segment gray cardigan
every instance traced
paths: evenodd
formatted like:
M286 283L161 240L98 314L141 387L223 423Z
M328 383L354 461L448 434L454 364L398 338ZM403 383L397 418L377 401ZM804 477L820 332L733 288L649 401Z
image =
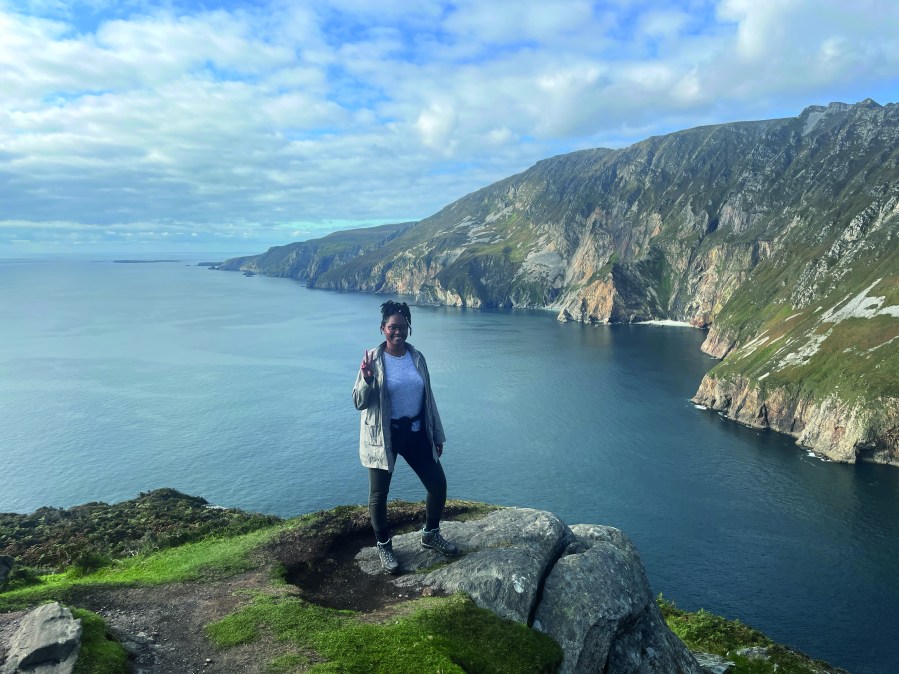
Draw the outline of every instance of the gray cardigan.
M359 451L362 465L368 468L384 469L392 472L395 464L395 454L391 449L390 423L390 403L385 380L384 355L385 342L374 349L368 350L372 360L373 379L370 384L366 382L360 370L357 375L353 391L353 399L356 409L361 410ZM405 344L424 383L425 391L422 424L430 443L434 460L438 461L436 445L445 443L445 435L432 392L427 365L424 356L411 345Z

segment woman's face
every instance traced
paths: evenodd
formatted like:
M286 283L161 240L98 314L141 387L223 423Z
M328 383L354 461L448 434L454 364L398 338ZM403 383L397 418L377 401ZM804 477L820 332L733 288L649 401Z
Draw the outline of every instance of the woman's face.
M388 346L394 349L403 349L408 335L408 324L405 318L400 314L394 314L389 317L382 328L382 332L387 342Z

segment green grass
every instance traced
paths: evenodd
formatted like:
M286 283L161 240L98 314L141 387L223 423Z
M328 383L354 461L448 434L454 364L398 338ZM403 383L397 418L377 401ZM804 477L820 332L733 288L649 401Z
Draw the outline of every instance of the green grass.
M713 376L732 381L739 377L746 377L757 385L763 397L780 390L789 398L819 402L832 396L857 409L880 409L882 399L899 397L899 318L883 314L868 318L849 318L837 323L821 322L825 310L845 306L845 302L867 288L869 297L883 297L883 307L899 304L899 277L895 273L896 255L884 252L880 257L854 267L834 290L801 309L793 309L789 297L802 264L789 268L778 267L772 263L760 265L754 276L754 280L733 297L718 317L719 329L735 337L741 345L764 333L768 340L750 353L738 348L708 373ZM783 357L809 343L812 335L827 335L807 361L782 367Z
M722 656L735 663L735 667L729 671L733 674L817 674L822 671L832 671L832 667L821 661L814 660L803 654L789 649L773 641L762 633L736 620L729 620L703 610L692 612L682 611L672 602L659 595L658 603L668 626L691 650L711 653ZM735 651L751 647L766 648L768 660L752 659L739 655Z
M617 252L613 251L610 256L607 262L606 262L597 270L593 272L586 284L589 285L606 278L613 269L616 264L618 263L620 258Z
M289 674L303 668L308 668L309 660L306 656L298 653L288 653L274 658L268 663L267 670L273 674Z
M81 646L75 668L75 674L124 674L127 670L128 659L127 653L122 645L108 636L106 625L102 618L95 613L82 609L72 609L73 616L81 621L83 631Z
M287 530L313 527L318 535L340 536L352 522L368 524L368 512L366 506L339 506L330 510L313 513L239 535L222 534L209 536L204 540L122 560L108 560L109 565L101 568L88 568L80 564L73 565L66 572L40 575L29 569L14 569L15 579L5 591L0 591L0 611L21 609L52 599L60 599L69 591L78 587L102 585L158 585L167 583L214 579L228 577L257 567L259 563L253 559L253 552ZM446 511L461 520L481 517L497 507L464 501L449 501ZM395 515L401 512L411 519L418 516L422 505L394 500L391 505ZM396 522L401 529L405 522Z
M302 518L245 534L232 537L214 537L147 555L115 562L110 566L86 575L75 566L67 572L38 576L35 584L0 593L0 610L12 610L36 604L44 600L58 597L75 587L93 585L131 585L135 584L156 585L174 582L226 577L256 567L250 553L282 531L309 519Z
M743 375L757 381L762 393L784 388L792 397L800 397L819 401L834 394L847 404L873 405L879 397L899 397L899 339L899 320L890 316L848 319L836 324L823 325L831 333L807 362L777 369L787 350L778 352L789 338L796 340L790 350L794 350L806 342L817 328L809 324L817 319L808 311L808 318L798 317L788 322L787 326L772 321L767 336L770 340L746 356L736 351L709 373L728 380ZM771 341L782 334L782 339ZM758 380L767 373L765 380Z
M210 638L219 646L224 648L255 640L265 631L299 649L292 657L300 661L310 649L326 661L312 667L310 671L354 673L382 672L394 674L428 672L489 672L500 673L555 672L562 660L561 648L550 638L521 624L499 618L491 612L479 608L467 597L461 594L450 597L415 600L403 614L379 624L361 621L354 613L324 608L293 597L278 598L260 594L250 606L206 627ZM288 654L269 664L272 671L281 671Z

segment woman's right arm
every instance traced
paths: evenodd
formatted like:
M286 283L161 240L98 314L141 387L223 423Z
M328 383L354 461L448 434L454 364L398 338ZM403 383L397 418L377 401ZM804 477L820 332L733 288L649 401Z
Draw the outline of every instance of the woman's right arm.
M370 397L374 390L374 375L373 370L374 366L372 357L370 353L366 352L357 375L353 390L353 398L356 409L360 411L366 409L369 405Z

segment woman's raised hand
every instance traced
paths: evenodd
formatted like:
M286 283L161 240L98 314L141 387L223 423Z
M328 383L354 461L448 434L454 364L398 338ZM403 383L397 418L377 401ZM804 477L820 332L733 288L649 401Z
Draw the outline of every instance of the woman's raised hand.
M372 367L373 359L372 355L367 351L365 351L360 367L362 374L367 383L370 383L374 375Z

